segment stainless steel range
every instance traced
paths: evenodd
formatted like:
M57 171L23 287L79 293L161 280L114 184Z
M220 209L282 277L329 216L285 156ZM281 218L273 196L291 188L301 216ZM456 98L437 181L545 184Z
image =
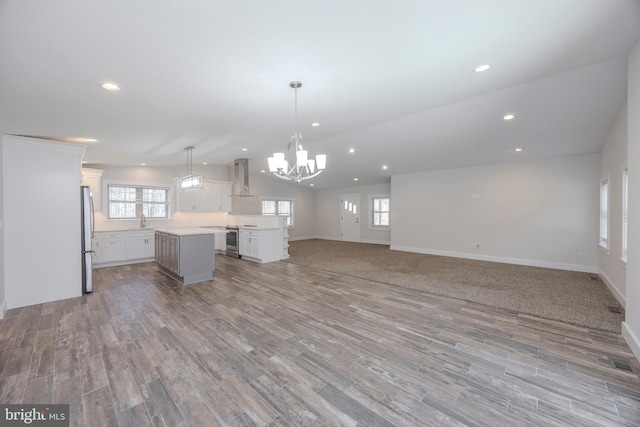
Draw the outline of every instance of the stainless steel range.
M226 237L226 255L230 257L239 258L241 257L239 253L239 228L236 226L227 226L226 229L227 230Z

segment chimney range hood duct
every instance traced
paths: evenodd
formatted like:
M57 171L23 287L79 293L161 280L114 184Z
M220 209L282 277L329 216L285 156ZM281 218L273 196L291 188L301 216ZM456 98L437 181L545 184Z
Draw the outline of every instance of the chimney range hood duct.
M244 158L234 160L234 180L232 190L232 207L231 214L238 215L261 215L261 199L253 195L249 194L249 168L248 159Z
M234 160L234 169L233 196L244 197L254 197L249 192L249 163L247 158L242 158Z

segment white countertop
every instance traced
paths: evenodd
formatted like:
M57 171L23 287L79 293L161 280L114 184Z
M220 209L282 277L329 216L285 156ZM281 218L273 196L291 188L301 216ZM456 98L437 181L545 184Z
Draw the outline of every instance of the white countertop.
M179 236L194 235L200 235L226 233L226 231L222 230L217 230L212 228L196 227L176 227L174 228L158 228L154 230L165 233Z
M273 227L253 226L243 226L241 225L236 227L240 228L238 229L245 230L259 230L257 231L264 230L270 230L277 229L277 227Z

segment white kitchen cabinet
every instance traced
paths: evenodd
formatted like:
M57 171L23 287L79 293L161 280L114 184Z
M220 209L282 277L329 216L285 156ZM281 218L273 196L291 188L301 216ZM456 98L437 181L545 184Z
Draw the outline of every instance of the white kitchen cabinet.
M193 190L186 190L178 191L176 211L205 211L205 205L204 201L205 199L204 195L205 191L204 189L195 189Z
M282 246L283 242L280 229L269 229L263 230L243 229L242 227L239 231L239 253L242 258L252 261L262 263L277 261L282 258Z
M102 243L100 238L93 238L92 241L92 248L93 252L92 257L92 264L98 264L102 262Z
M232 183L225 181L215 181L211 182L211 186L210 190L212 199L212 206L214 211L220 211L231 212L231 205Z
M109 238L107 239L102 239L102 263L110 263L124 261L125 259L125 244L124 239L118 238Z
M89 186L92 197L94 209L97 213L102 211L102 175L104 171L99 169L82 168L82 175L81 185L85 186Z
M226 233L216 233L215 236L215 249L216 253L225 253L226 251Z
M92 248L95 252L93 258L93 265L98 267L128 264L132 263L149 261L154 259L155 249L155 239L154 230L148 230L136 231L131 231L96 232L92 244Z
M153 230L149 230L147 231L135 231L127 232L126 241L126 260L147 259L153 259L155 252L155 234Z
M252 258L257 260L261 260L260 245L260 232L252 230L239 230L239 254L244 258Z
M232 182L222 181L205 180L204 188L195 190L178 191L177 204L176 211L202 212L207 211L231 211L231 194Z

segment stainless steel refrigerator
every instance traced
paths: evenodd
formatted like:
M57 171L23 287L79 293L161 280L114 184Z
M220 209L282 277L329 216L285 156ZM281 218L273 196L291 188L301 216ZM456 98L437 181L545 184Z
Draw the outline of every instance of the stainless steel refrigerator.
M94 252L92 249L92 239L94 235L94 215L93 202L89 186L81 186L81 239L82 243L81 247L82 261L82 292L83 294L92 292L93 288L92 263L92 257Z

